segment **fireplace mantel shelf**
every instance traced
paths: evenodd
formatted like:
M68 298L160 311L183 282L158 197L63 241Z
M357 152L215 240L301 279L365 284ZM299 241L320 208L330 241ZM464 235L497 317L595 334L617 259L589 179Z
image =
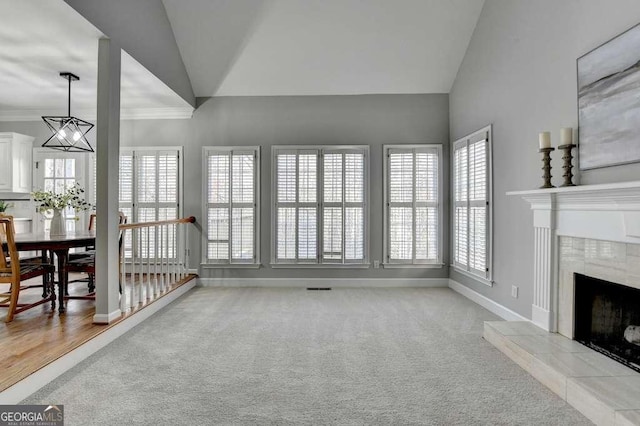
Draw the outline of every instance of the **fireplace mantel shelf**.
M531 204L532 210L568 210L588 212L601 211L614 211L634 215L624 220L640 223L640 181L589 185L518 191L512 191L505 193L509 196L519 196Z
M512 196L541 195L548 194L563 194L605 192L616 192L620 190L632 192L633 190L637 190L640 194L640 181L629 181L631 182L626 182L603 184L583 185L568 187L560 187L545 189L522 190L505 192L507 196Z

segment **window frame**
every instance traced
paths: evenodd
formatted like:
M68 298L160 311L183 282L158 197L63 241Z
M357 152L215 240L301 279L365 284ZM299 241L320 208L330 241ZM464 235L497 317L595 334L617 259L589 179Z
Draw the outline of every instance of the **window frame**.
M370 267L370 149L368 145L273 145L271 149L271 249L270 267L275 268L310 268L365 269ZM298 201L291 203L295 208L315 206L317 210L316 223L316 260L297 260L297 248L296 252L296 260L277 260L277 211L278 207L277 192L277 154L293 154L298 155L306 153L317 153L316 184L316 203L302 203ZM345 202L344 177L345 170L343 161L342 174L343 172L342 202L338 203L330 202L324 203L324 154L340 154L363 153L363 203L357 203ZM341 203L343 215L342 219L343 227L342 244L343 262L338 262L334 259L324 260L322 255L324 239L324 214L323 209L326 203L331 206ZM356 262L347 262L344 258L345 245L344 222L344 213L349 204L363 205L363 260ZM296 178L296 194L298 190L298 182ZM298 243L298 236L296 232L296 248Z
M203 224L201 250L201 267L206 268L251 268L256 269L261 266L260 245L260 236L261 208L260 201L261 185L261 146L203 146L202 151L202 210ZM229 188L232 189L232 154L254 154L254 200L253 204L254 210L254 257L251 261L233 260L231 255L232 249L232 215L230 210L229 217L229 259L208 259L208 210L210 205L208 195L208 158L211 153L225 154L229 155ZM248 204L246 203L233 203L231 196L228 203L224 203L231 210L234 204Z
M443 220L444 216L443 177L443 148L442 144L385 144L383 147L383 260L382 264L383 268L422 268L426 269L441 268L444 266L443 259L443 250L444 228ZM390 261L390 236L389 211L390 207L389 194L390 177L389 156L391 150L405 151L414 153L424 150L436 150L438 162L437 185L438 196L437 199L437 215L438 219L437 240L437 257L435 261L413 259L410 261ZM415 258L415 228L414 226L413 239L413 252ZM415 220L415 213L416 203L414 198L412 205ZM415 168L414 170L414 189L415 187Z
M490 124L463 137L453 142L451 148L451 263L451 267L457 272L488 286L493 286L493 192L492 125ZM467 172L469 168L469 158L468 151L471 144L479 142L483 133L485 134L486 146L486 204L487 209L486 216L486 230L485 235L486 247L485 251L486 269L483 273L470 267L469 262L465 265L456 261L456 225L456 208L461 202L456 202L456 174L455 153L460 149L467 149ZM467 216L467 257L469 253L470 236L469 229L470 225L469 216L471 205L469 189L470 185L469 173L467 173L467 196L466 200Z
M75 181L85 189L85 201L92 203L93 207L87 211L77 212L76 216L78 219L75 230L83 230L87 228L89 219L89 215L95 212L95 203L92 196L91 162L87 161L84 153L72 153L61 151L56 151L49 148L35 147L33 150L32 185L34 190L39 189L44 190L45 171L44 170L46 157L62 159L74 159L76 162L75 170L76 174ZM35 221L33 226L34 232L44 232L46 227L44 222L51 219L43 217L42 220ZM67 218L63 211L65 223L74 219ZM41 184L42 188L39 188Z
M137 168L138 153L149 152L153 152L156 156L156 161L159 154L167 152L177 152L177 164L178 168L177 181L176 214L178 219L183 217L184 175L184 159L182 146L124 146L120 147L118 167L119 172L118 177L120 177L120 162L123 155L131 155L132 159L132 202L123 203L118 200L119 204L118 208L131 208L132 216L127 218L129 223L139 221L138 217L139 215L138 210L141 208L154 208L156 212L156 218L158 211L162 208L173 207L174 203L164 202L160 202L156 193L156 202L139 202L137 198L138 192L138 179L139 172ZM158 191L158 181L156 181L156 191ZM159 177L159 170L157 174Z

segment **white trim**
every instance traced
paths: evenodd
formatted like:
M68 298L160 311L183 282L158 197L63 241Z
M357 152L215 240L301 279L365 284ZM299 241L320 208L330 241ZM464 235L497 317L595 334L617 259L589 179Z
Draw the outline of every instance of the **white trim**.
M297 288L320 287L343 288L364 288L368 287L383 288L396 288L409 287L414 288L447 287L449 283L447 278L231 278L224 277L220 278L198 278L198 285L205 287L261 287L276 288L280 287Z
M486 279L478 275L471 272L469 272L456 266L455 264L451 264L450 267L454 269L452 270L456 273L458 273L476 281L481 284L486 285L490 287L493 287L494 282L495 281Z
M15 384L0 393L0 404L16 404L46 385L110 343L147 319L189 291L196 285L196 280L192 280L178 288L119 322L72 351L64 355Z
M259 268L261 264L260 244L261 226L261 146L202 146L202 206L203 230L201 234L201 267L206 268ZM254 157L254 239L254 256L251 263L235 261L231 258L232 248L232 208L234 204L231 195L228 203L219 203L228 205L229 211L229 229L228 240L229 258L217 260L208 259L208 218L209 200L208 189L209 177L208 162L211 154L229 155L229 191L232 192L233 178L233 157L234 153L242 154L253 153Z
M93 317L93 323L96 324L108 324L114 321L122 316L122 311L118 309L108 314L95 314Z
M386 263L382 263L381 266L386 269L440 269L446 265L442 263L430 263L418 264L420 263L412 264Z
M493 230L494 226L493 221L493 205L494 201L493 190L493 159L492 124L490 124L468 135L453 142L452 146L450 170L451 189L450 200L450 207L451 257L453 261L451 266L458 272L464 275L475 279L484 284L493 286ZM468 148L471 143L475 143L481 141L478 136L484 133L487 145L486 152L487 171L486 180L487 221L486 226L486 269L484 276L472 271L467 264L467 269L463 269L462 265L458 265L455 260L456 246L456 227L455 214L456 210L455 191L455 154L463 144L467 151L467 162L468 160ZM469 182L467 182L467 210L470 206L468 198L469 194L468 186ZM467 230L467 245L469 242L469 233ZM469 214L467 211L467 221L469 224ZM467 247L467 256L470 251Z
M452 279L449 279L448 287L465 297L474 302L507 321L523 321L530 322L530 320L515 312L469 288Z
M444 174L443 144L385 144L383 147L383 186L382 190L383 194L383 260L382 264L384 268L397 267L411 267L416 264L419 267L428 268L441 267L443 257L444 225ZM390 150L397 150L404 150L413 151L415 161L415 150L434 150L437 152L438 174L438 222L437 237L438 239L436 264L441 266L431 266L435 264L423 263L391 263L389 257L389 237L390 227L388 221L389 200L388 187L390 179L388 175L389 171L388 159ZM413 249L413 257L415 257L415 246ZM414 233L413 240L415 245L415 231ZM414 177L414 187L415 185L415 175ZM389 265L399 265L397 266L387 266Z
M371 264L369 263L302 263L271 263L270 267L274 269L328 269L366 269L370 268Z
M236 269L234 268L243 269L258 269L263 265L259 264L251 263L232 263L234 264L226 263L200 263L200 267L204 269Z
M193 117L194 108L190 106L186 107L157 107L137 108L121 108L120 115L121 120L161 119L189 119ZM59 111L48 109L23 109L19 110L6 110L0 111L0 122L23 121L30 121L41 122L42 116L53 115L66 115L66 111L59 110ZM89 121L97 121L96 109L80 109L74 111L75 115Z
M271 242L271 256L270 263L272 267L278 267L291 268L301 266L305 268L314 267L323 267L335 268L346 267L369 268L370 247L370 145L273 145L271 149ZM327 203L331 204L340 204L344 213L347 204L361 205L363 209L364 228L363 233L363 258L361 262L341 263L323 260L323 249L324 203L323 199L324 177L324 153L335 154L362 153L364 157L363 198L363 203L346 203L344 193L341 203ZM306 263L307 259L300 260L297 264L298 246L297 223L296 227L296 259L277 260L277 212L278 208L277 177L277 156L280 154L284 155L288 154L296 156L296 201L288 203L288 207L296 209L296 221L298 208L314 204L317 210L316 219L316 263ZM297 196L298 186L297 176L299 155L313 152L317 157L316 186L316 201L312 203L300 203ZM342 262L346 262L344 258L345 254L344 217L343 218L342 247ZM345 183L344 175L345 168L343 163L343 191Z

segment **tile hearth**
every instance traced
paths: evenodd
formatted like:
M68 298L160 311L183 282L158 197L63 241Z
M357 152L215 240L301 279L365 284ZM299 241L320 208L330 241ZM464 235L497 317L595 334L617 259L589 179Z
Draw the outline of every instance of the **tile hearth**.
M577 342L556 333L550 333L528 322L485 321L483 337L533 376L597 425L640 425L640 374L613 360Z

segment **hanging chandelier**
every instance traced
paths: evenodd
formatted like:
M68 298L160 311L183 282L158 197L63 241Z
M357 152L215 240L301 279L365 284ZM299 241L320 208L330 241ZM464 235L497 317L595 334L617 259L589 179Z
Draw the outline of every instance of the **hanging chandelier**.
M47 141L43 143L42 147L50 148L67 152L95 152L86 138L86 134L95 126L93 124L78 118L71 116L71 85L72 81L78 81L79 77L69 72L60 72L60 76L68 81L68 112L67 116L43 116L42 119L52 132L52 136Z

